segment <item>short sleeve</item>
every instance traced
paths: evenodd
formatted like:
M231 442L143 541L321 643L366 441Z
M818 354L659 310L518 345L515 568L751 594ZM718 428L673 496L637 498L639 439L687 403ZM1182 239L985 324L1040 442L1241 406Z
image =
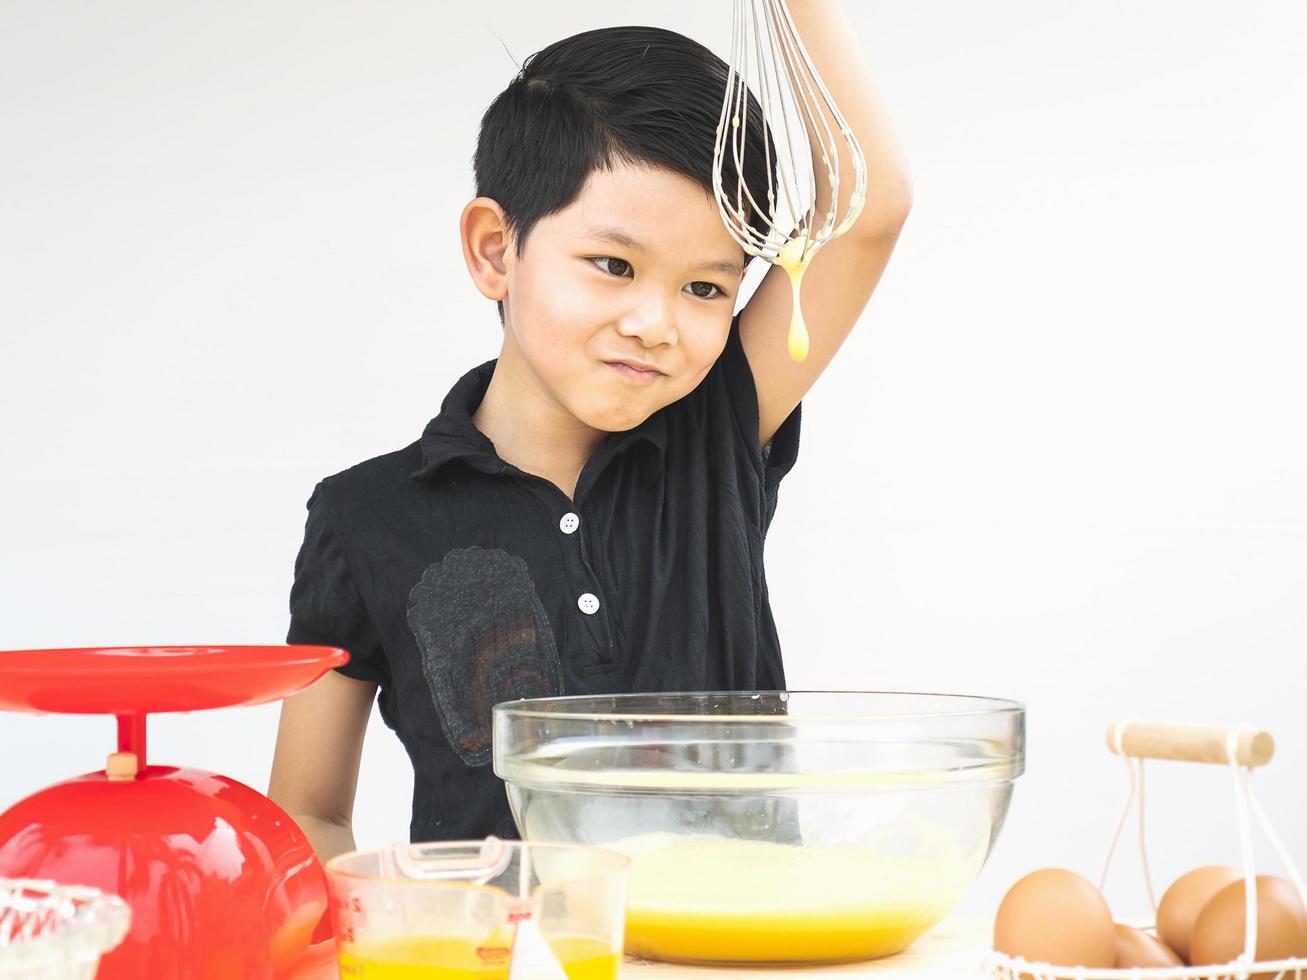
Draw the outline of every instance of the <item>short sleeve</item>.
M781 480L794 467L798 456L802 405L796 406L765 447L758 445L760 413L755 379L743 347L739 332L739 314L733 320L726 344L716 366L721 373L742 437L752 450L759 454L767 494L774 507L774 496Z
M286 643L334 646L349 651L350 661L336 670L352 678L383 684L388 679L388 672L384 654L351 571L344 543L333 526L332 512L320 482L309 499L304 538L296 559L289 605L291 618Z

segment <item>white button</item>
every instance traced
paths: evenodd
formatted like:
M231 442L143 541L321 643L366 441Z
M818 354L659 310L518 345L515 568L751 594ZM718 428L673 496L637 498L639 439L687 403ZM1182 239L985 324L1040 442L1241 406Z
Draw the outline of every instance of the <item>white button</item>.
M588 593L584 593L578 599L578 605L581 611L588 615L594 615L599 609L599 600L595 595Z
M577 514L569 512L562 517L559 524L560 530L565 534L569 535L575 532L579 527L579 518Z

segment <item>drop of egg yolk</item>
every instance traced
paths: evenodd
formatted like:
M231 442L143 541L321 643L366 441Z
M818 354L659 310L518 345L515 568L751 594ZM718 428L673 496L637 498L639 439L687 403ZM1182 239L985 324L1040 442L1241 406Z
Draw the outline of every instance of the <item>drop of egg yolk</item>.
M799 235L784 243L777 256L776 263L788 273L792 287L792 317L787 339L787 350L793 361L800 362L804 361L809 351L809 335L803 318L800 299L801 287L803 276L812 259L812 253L804 254L808 243L807 235Z

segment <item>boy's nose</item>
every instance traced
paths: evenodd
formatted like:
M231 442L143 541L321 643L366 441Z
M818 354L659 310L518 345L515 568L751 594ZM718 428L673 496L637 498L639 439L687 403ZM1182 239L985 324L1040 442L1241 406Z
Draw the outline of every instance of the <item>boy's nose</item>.
M626 312L618 321L618 331L621 335L638 339L644 347L649 348L665 345L674 345L677 341L677 333L674 316L670 305L662 297L650 296L643 302Z

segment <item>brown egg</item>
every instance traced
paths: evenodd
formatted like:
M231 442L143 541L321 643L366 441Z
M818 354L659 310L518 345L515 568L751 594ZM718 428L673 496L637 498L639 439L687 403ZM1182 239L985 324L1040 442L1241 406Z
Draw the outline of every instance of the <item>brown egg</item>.
M1116 939L1116 968L1179 966L1183 965L1183 961L1176 953L1154 936L1141 930L1118 923L1115 927Z
M1227 866L1204 866L1182 875L1164 893L1157 910L1157 932L1160 939L1185 961L1189 962L1191 941L1195 922L1209 899L1228 884L1242 877L1238 869Z
M1116 937L1109 906L1095 886L1079 875L1063 869L1043 869L1025 876L1009 890L995 915L994 948L1008 956L1021 957L1032 963L1042 962L1058 966L1081 966L1093 968L1112 968L1116 959Z
M1307 911L1293 886L1282 879L1271 876L1257 876L1256 883L1258 925L1255 955L1259 961L1273 961L1293 957L1307 956ZM1226 964L1242 954L1245 944L1245 883L1241 880L1224 887L1205 905L1195 924L1191 949L1191 963L1195 965ZM1272 980L1276 972L1256 974L1253 980Z

